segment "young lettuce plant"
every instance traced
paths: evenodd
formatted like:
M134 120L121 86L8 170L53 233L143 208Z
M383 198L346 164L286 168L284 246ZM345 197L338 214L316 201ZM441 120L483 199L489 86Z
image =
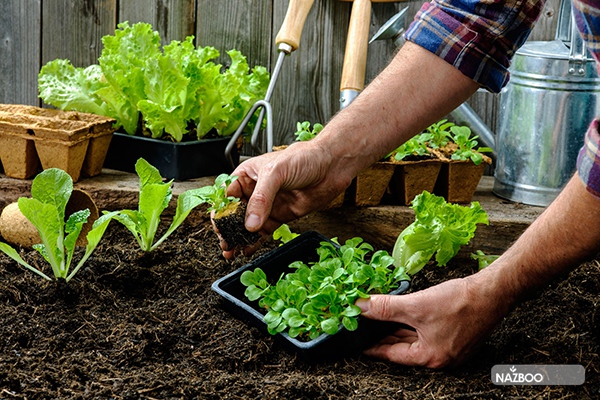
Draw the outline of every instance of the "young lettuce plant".
M287 224L283 224L275 230L272 235L273 239L276 240L280 240L281 243L280 246L290 241L299 236L299 234L292 232L288 225Z
M443 197L436 196L425 191L413 199L411 207L415 212L415 219L413 223L403 230L398 237L393 249L394 266L399 267L405 267L407 275L413 275L422 269L434 255L438 266L443 266L458 253L461 246L469 243L475 232L478 223L489 224L487 215L478 202L472 202L469 207L456 204L447 203Z
M459 149L455 150L451 157L454 160L471 160L475 165L479 165L483 160L482 152L492 152L492 149L488 147L482 147L476 148L478 136L472 136L471 130L466 126L453 126L450 128L452 135L452 139Z
M301 122L297 122L297 132L294 133L297 141L308 141L314 138L317 134L321 132L323 128L323 125L319 123L315 123L311 130L311 125L309 121Z
M451 139L451 134L450 129L456 125L452 122L450 122L446 119L443 119L429 126L426 130L424 134L427 135L427 140L429 147L436 149L441 148L447 145Z
M231 176L227 174L220 174L215 180L214 185L210 185L197 189L193 190L193 195L202 202L210 205L208 212L214 211L213 222L217 230L225 242L232 248L241 246L242 247L256 243L261 237L259 233L246 231L245 224L246 204L242 202L238 198L227 195L227 190L230 184L236 180L238 176Z
M71 177L63 170L52 168L44 171L37 175L32 182L31 198L19 198L18 205L21 212L37 229L42 243L33 246L51 266L55 278L70 281L90 256L100 241L111 219L116 213L109 213L96 220L87 235L87 243L84 254L73 270L70 271L77 239L90 214L88 209L78 211L69 216L65 223L65 212L66 206L73 190L73 183ZM49 276L25 261L16 250L7 244L0 242L0 250L26 268L48 280L52 280Z
M392 267L394 259L385 251L378 251L369 256L373 251L373 247L357 237L345 242L343 246L336 246L329 242L322 242L317 251L320 260L310 266L298 260L289 266L296 270L282 276L275 285L270 285L264 272L259 267L252 271L245 271L241 277L241 283L248 287L244 293L250 301L259 300L259 306L269 310L264 317L269 333L274 334L286 331L291 338L299 337L303 340L316 338L324 333L332 335L338 333L341 324L349 331L357 330L358 324L357 318L362 311L353 303L359 298L368 298L371 293L388 293L398 286L399 280L408 279L403 267Z
M413 137L397 148L392 152L390 156L385 158L389 158L391 157L393 161L401 161L410 156L429 156L430 154L429 150L427 146L427 142L431 136L427 134L422 134Z
M113 218L120 222L133 234L141 249L147 252L153 251L175 231L184 221L192 210L204 202L194 194L197 189L188 190L179 195L175 215L167 231L155 242L155 237L161 221L160 217L163 211L167 208L172 197L171 181L163 182L160 172L141 157L136 163L135 168L140 180L138 210L122 210L115 213Z

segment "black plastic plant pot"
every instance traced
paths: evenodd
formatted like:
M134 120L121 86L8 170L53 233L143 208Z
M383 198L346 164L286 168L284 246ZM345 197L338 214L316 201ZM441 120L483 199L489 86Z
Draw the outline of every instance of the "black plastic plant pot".
M302 261L306 263L318 261L317 249L323 241L332 242L327 238L315 231L309 231L291 241L256 259L230 274L221 278L213 283L212 289L222 297L224 308L238 318L268 335L267 325L263 320L265 313L258 305L258 301L249 301L244 294L246 288L239 280L244 271L260 268L264 271L270 284L275 284L282 274L293 271L289 266L293 261ZM399 325L394 323L371 320L363 317L359 317L358 329L354 331L348 331L342 326L336 335L323 334L316 338L306 342L290 337L285 333L278 333L275 337L287 350L299 355L302 359L308 362L316 362L356 356L362 351L398 329ZM401 281L399 287L389 294L397 295L405 292L409 287L409 281Z
M173 142L115 132L104 163L104 167L116 170L135 173L135 164L139 158L143 158L160 171L162 178L180 180L185 180L231 172L232 168L225 155L225 150L231 138L227 137L184 142ZM236 165L239 161L239 154L234 145L231 155Z

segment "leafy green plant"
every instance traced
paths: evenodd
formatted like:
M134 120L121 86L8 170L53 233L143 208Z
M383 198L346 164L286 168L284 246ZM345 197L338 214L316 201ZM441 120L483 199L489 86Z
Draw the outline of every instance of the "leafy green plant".
M268 309L264 319L271 334L287 331L290 337L314 339L324 333L332 335L338 332L341 324L351 332L359 326L357 318L361 311L354 303L359 298L366 298L375 293L388 293L398 286L399 280L408 279L403 267L392 267L394 259L384 250L373 252L373 247L357 237L346 241L344 245L339 246L323 241L317 250L319 261L308 265L300 261L294 262L289 266L296 271L283 275L274 286L268 282L265 274L259 267L252 271L245 271L240 278L242 283L247 287L245 294L250 301L259 300L259 306Z
M282 245L290 241L299 236L299 234L295 233L292 232L287 224L283 224L275 230L272 235L273 239L276 240L280 240Z
M312 127L309 121L301 122L297 122L297 130L294 134L297 141L307 141L313 139L316 135L322 131L323 125L319 123L315 123Z
M458 147L458 149L454 151L451 157L454 160L471 160L475 165L479 165L483 160L482 152L490 152L493 150L488 147L483 147L475 148L478 144L478 136L472 136L471 130L466 126L451 126L452 140Z
M91 211L87 209L78 211L69 216L65 222L65 212L66 206L73 190L73 183L71 177L63 170L52 168L43 171L34 178L31 189L31 198L19 198L18 205L21 212L37 229L42 243L33 246L51 266L55 279L62 278L69 282L88 259L99 243L114 213L109 213L96 220L87 235L87 243L84 254L73 270L70 271L77 239L89 217ZM49 276L25 261L14 248L4 243L0 243L0 250L26 268L46 279L51 280Z
M161 38L150 24L140 22L130 26L127 21L119 24L114 35L107 35L102 38L103 48L97 64L84 69L75 67L67 60L54 60L42 66L38 78L39 95L47 103L64 110L74 110L105 115L116 119L117 125L132 135L138 133L138 122L141 116L152 137L169 139L178 142L189 136L190 132L195 131L197 139L202 139L214 128L219 136L229 136L234 133L254 103L265 95L269 82L269 74L266 68L257 66L250 70L245 57L235 49L226 52L232 61L227 69L212 61L221 55L214 47L195 47L193 43L194 37L189 35L183 42L173 41L161 48ZM252 120L247 130L252 131Z
M422 134L413 137L400 146L392 152L390 156L385 158L392 158L396 161L401 161L407 157L412 156L424 156L431 155L427 146L430 136L427 134Z
M193 189L192 195L196 197L203 203L208 203L210 206L208 211L215 211L216 214L228 208L232 204L239 203L239 199L232 196L227 196L227 190L230 184L238 178L237 176L231 176L227 174L221 174L217 176L213 185L209 185L198 189Z
M182 224L192 210L199 205L203 203L202 199L195 195L198 189L192 189L179 194L175 214L169 227L162 237L155 242L154 241L161 219L162 212L167 208L172 197L172 181L163 182L159 171L141 157L136 163L135 168L140 180L138 210L122 210L115 213L112 217L123 224L135 237L142 250L149 252L155 249Z
M477 249L476 253L471 254L471 259L478 261L478 270L482 270L488 266L493 262L501 256L497 255L487 255L482 251Z
M425 132L427 142L430 147L435 149L440 148L446 146L449 142L451 138L451 133L450 131L451 127L455 126L454 122L450 122L446 119L442 119L428 127Z
M413 200L411 207L415 213L415 219L413 223L403 230L397 239L392 253L395 267L404 267L408 275L413 275L422 269L434 255L438 266L443 266L458 253L461 246L467 244L474 235L478 223L489 224L487 215L478 202L472 202L469 207L456 204L447 203L443 197L436 196L425 191Z

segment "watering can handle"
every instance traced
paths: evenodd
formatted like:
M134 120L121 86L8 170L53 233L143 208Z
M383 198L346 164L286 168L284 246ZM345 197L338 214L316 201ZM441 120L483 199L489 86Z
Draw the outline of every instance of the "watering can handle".
M585 75L585 65L587 61L587 49L579 32L575 20L574 15L571 15L571 24L570 43L569 64L568 73L571 75Z
M290 52L296 50L299 46L301 36L303 27L308 14L315 0L290 0L284 21L276 37L276 43L279 47L282 44L288 44L291 48Z

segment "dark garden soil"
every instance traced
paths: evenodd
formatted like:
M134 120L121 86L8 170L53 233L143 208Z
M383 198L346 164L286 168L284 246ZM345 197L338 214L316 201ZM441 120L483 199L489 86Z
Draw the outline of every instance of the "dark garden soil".
M214 281L248 262L248 257L228 262L221 257L217 240L206 219L186 223L154 253L144 255L134 244L133 237L117 223L111 222L106 235L86 265L68 285L48 282L20 267L2 254L0 258L0 399L386 399L560 399L600 399L600 323L598 315L600 300L600 267L596 261L583 264L572 273L514 311L501 325L470 362L454 370L437 371L401 366L360 356L334 362L307 364L285 350L271 337L235 319L220 307L220 297L210 289ZM582 364L586 369L586 383L582 386L545 387L527 386L494 386L489 378L494 364L534 364ZM472 260L452 261L447 269L428 267L412 282L414 291L448 279L473 273L477 267ZM24 258L44 269L45 264L36 252L22 249Z

